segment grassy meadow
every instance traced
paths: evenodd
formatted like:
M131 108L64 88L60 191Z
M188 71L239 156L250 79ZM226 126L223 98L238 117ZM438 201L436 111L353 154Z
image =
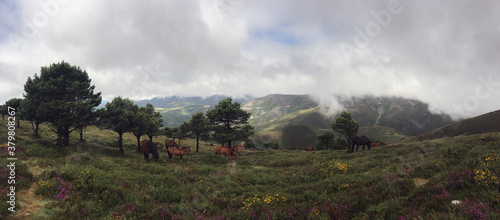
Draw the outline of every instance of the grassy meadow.
M29 123L22 121L22 128L16 129L16 213L10 213L6 202L0 203L0 218L25 219L261 219L500 219L500 133L494 133L401 144L395 144L349 154L345 150L307 152L299 150L283 150L245 151L232 162L228 162L225 157L213 155L215 148L200 142L200 152L195 152L195 140L182 140L181 147L190 146L193 154L185 156L182 164L176 156L170 163L163 143L166 137L157 137L153 140L159 145L160 159L158 163L145 162L142 153L138 153L135 136L128 134L124 135L124 154L119 153L116 143L118 135L111 131L89 127L84 134L84 143L78 143L79 134L73 131L69 147L62 149L54 145L55 134L50 132L45 124L41 126L39 137L33 135ZM7 149L2 142L0 197L3 202L7 200ZM0 125L0 134L7 136L6 121ZM452 200L460 200L462 204L452 205Z

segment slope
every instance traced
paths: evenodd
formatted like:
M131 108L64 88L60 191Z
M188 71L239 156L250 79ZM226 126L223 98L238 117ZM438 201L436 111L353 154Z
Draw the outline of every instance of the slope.
M459 122L452 123L437 129L428 132L418 136L410 139L409 141L413 141L428 140L446 137L452 137L466 135L478 134L494 132L500 132L500 110L495 111L475 117L459 121Z

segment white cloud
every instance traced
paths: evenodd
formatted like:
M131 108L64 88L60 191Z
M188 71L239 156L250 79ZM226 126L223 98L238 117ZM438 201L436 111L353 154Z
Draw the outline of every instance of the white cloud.
M476 90L482 83L477 76L497 75L500 69L499 38L500 3L496 1L467 1L457 2L449 0L436 2L400 1L400 13L392 13L388 23L383 25L372 15L388 9L388 1L382 0L368 3L364 1L253 1L231 0L191 1L40 1L50 3L48 7L25 0L21 1L4 1L0 3L0 66L3 89L0 93L0 103L12 97L20 97L27 77L39 73L40 67L64 60L87 71L92 80L105 99L121 96L139 99L175 95L192 95L207 96L215 94L238 95L252 94L258 96L274 93L313 94L322 98L323 102L336 106L331 94L354 95L371 94L405 96L428 102L433 109L467 117L499 109L500 86L488 91L488 97L477 98ZM352 53L342 52L341 45L349 45ZM364 38L355 30L360 30L371 36ZM375 21L381 26L377 30Z

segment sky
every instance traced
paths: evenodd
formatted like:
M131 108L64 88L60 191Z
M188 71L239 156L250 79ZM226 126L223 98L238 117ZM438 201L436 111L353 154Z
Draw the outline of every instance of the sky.
M364 1L324 0L168 0L105 0L0 0L0 103L14 97L22 97L24 84L28 78L40 73L40 68L63 60L86 71L105 101L118 96L127 97L136 100L170 96L207 96L219 94L237 97L247 95L258 97L270 94L313 94L323 104L334 109L342 108L335 99L338 95L348 96L375 95L399 96L418 99L429 104L432 111L447 113L456 118L475 116L500 109L500 5L500 1L445 0L441 1L391 0Z

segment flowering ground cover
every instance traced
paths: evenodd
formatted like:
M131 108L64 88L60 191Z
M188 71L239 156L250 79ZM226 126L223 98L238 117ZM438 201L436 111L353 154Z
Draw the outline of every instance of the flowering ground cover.
M15 214L8 212L6 204L0 205L0 217L17 217L31 207L30 216L35 219L251 219L461 219L500 219L500 134L496 133L383 146L367 151L348 153L344 150L306 152L299 150L278 150L246 151L233 162L228 162L225 157L213 155L216 148L202 145L199 151L185 156L182 164L177 158L170 162L164 147L159 147L160 159L157 163L145 162L142 153L136 152L135 137L124 135L125 154L120 154L115 146L115 134L89 127L84 137L87 141L80 145L75 137L68 148L62 149L53 145L54 135L41 129L41 137L31 135L27 124L19 132L17 143L19 147L16 178L19 189L16 194L25 194L30 190L34 190L34 196L21 198ZM7 200L6 178L8 170L3 168L0 172L0 199ZM184 140L180 145L194 147L194 140ZM162 142L166 137L157 137L154 142ZM8 162L3 155L0 159L3 165ZM453 205L452 200L459 200L461 204ZM0 125L0 132L4 132L6 128ZM7 152L2 144L0 152ZM35 203L39 206L27 206Z

